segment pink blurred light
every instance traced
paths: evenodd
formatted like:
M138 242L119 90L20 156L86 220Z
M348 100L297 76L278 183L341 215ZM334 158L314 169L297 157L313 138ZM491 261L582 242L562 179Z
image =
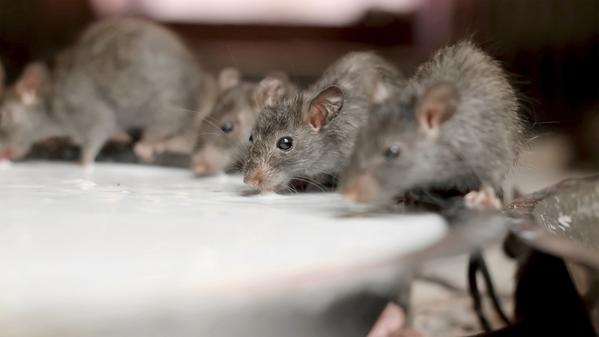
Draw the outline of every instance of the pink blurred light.
M91 0L98 13L102 15L131 14L139 14L161 20L177 22L232 23L260 23L273 24L278 23L295 24L328 25L338 26L353 22L359 18L369 9L376 9L399 13L411 12L421 6L427 0L169 0Z

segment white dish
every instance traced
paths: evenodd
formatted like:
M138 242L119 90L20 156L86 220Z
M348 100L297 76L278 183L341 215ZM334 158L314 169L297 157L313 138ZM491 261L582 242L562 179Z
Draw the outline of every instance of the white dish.
M187 170L118 164L96 164L91 170L67 163L34 163L13 163L0 169L0 327L5 337L70 336L202 336L206 326L210 326L210 336L219 336L213 322L235 309L244 308L245 314L259 303L279 300L317 311L338 296L341 290L370 283L378 276L359 273L361 266L378 263L428 245L445 234L445 222L436 215L387 215L363 217L347 216L350 206L335 193L242 196L246 189L238 176L220 176L201 179L193 178ZM161 318L171 323L153 327L148 335L148 322L158 322Z

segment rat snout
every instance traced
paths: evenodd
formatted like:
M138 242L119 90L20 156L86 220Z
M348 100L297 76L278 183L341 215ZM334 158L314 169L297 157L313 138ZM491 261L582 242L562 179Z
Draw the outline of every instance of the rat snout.
M377 188L377 184L373 177L369 174L362 174L349 179L347 182L341 189L342 195L348 200L356 202L367 202L373 199L375 195Z
M253 170L255 171L248 172L244 177L244 183L252 187L256 188L260 188L264 182L264 175L263 171L259 170Z
M0 151L0 160L14 161L14 160L22 158L26 153L27 151L28 150L15 147L7 147Z
M225 151L210 145L208 145L196 151L192 156L192 160L191 168L195 174L202 176L217 174L220 171L225 169L229 163L230 158Z
M12 155L10 149L4 149L0 151L0 160L8 160L8 161L12 160Z

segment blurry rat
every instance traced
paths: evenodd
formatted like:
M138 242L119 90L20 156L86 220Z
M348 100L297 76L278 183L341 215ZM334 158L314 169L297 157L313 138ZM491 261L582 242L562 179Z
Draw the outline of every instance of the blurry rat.
M245 159L250 142L249 138L258 113L267 105L273 105L286 95L294 95L297 90L284 73L278 72L269 73L260 83L242 81L240 72L233 68L227 68L220 72L219 81L219 95L212 111L204 120L198 132L198 137L192 157L192 170L199 175L211 175L242 164Z
M16 159L26 154L34 142L53 136L68 136L81 147L81 162L87 164L92 163L103 144L114 135L118 135L130 129L142 129L142 139L135 147L136 154L149 161L155 153L170 148L168 142L190 133L189 128L194 126L203 117L198 111L207 113L206 105L212 104L214 80L202 71L195 59L179 38L164 28L144 20L127 18L116 18L100 21L90 26L80 37L75 44L57 58L56 67L51 74L42 64L33 64L27 67L19 80L3 97L0 106L0 151L8 159Z
M360 131L351 162L340 184L340 190L348 199L364 202L385 202L394 197L413 190L457 190L461 193L468 193L466 200L475 204L489 202L497 208L495 193L501 190L503 181L511 167L515 164L523 135L523 127L518 115L518 105L516 95L500 65L493 59L467 40L441 50L435 54L431 60L420 67L414 77L410 79L398 97L389 100L374 110L367 125Z
M315 84L294 96L288 97L274 105L265 107L259 115L252 133L252 142L244 169L244 183L261 190L285 190L292 179L300 180L318 185L322 177L335 177L346 165L353 148L357 131L366 121L371 106L383 101L400 87L403 77L397 69L382 58L372 52L354 52L346 55L330 66Z

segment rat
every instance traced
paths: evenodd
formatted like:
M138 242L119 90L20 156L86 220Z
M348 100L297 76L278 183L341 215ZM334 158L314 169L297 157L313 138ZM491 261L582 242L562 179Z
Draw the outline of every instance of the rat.
M142 138L134 147L136 154L146 160L151 160L155 153L179 146L184 142L177 139L188 137L191 128L208 113L214 100L214 80L205 72L185 45L175 34L163 27L145 20L129 18L111 18L94 23L83 32L73 46L58 55L53 72L41 63L34 63L28 66L12 88L3 95L0 105L0 151L9 159L16 159L26 154L33 143L54 136L66 136L81 147L81 163L91 164L101 148L113 135L118 139L126 131L133 129L142 129Z
M474 205L498 207L496 197L509 170L514 166L523 138L523 126L518 113L519 106L516 94L499 63L468 40L439 50L427 63L421 65L399 94L374 109L366 126L361 130L347 170L341 179L340 190L348 199L360 202L383 203L412 191L456 190Z
M371 52L352 52L342 57L326 69L323 74L313 85L293 96L288 96L273 105L268 105L261 111L252 132L249 153L243 169L245 183L262 191L283 191L289 189L289 183L293 180L306 182L320 187L323 179L336 177L348 162L359 126L365 124L371 106L382 102L397 90L403 78L399 70L381 57Z
M196 144L192 157L192 170L198 175L211 175L232 168L239 167L245 159L250 144L249 140L250 134L258 114L264 106L273 104L287 95L295 94L297 90L284 72L272 72L259 82L242 81L240 72L234 68L226 68L221 71L218 79L219 87L219 95L212 111L204 120L199 130Z

